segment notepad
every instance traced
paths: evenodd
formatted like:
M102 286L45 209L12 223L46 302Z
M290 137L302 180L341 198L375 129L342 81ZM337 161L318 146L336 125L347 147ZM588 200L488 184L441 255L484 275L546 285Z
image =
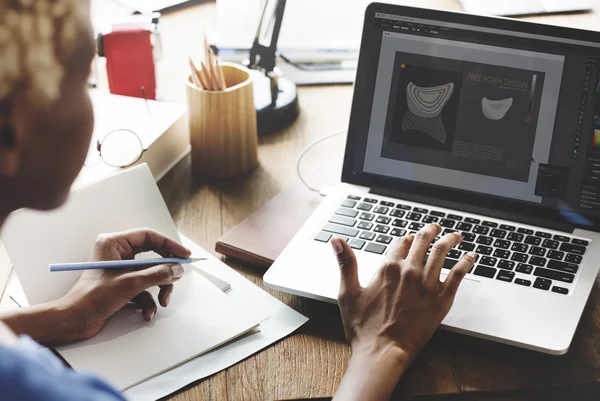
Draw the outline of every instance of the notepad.
M152 322L144 322L139 311L127 307L112 317L104 330L91 339L57 349L76 370L92 371L106 378L120 389L124 390L256 329L269 315L246 314L244 305L239 305L204 277L206 272L199 271L200 266L185 266L185 275L176 283L169 308L159 307ZM102 233L145 227L149 227L179 241L179 235L148 167L143 165L115 175L102 181L74 191L65 206L55 211L45 213L26 210L17 211L9 218L2 234L2 239L29 303L34 304L55 300L66 294L78 278L80 272L49 273L48 264L86 261L93 247L97 236ZM156 288L150 291L157 295Z

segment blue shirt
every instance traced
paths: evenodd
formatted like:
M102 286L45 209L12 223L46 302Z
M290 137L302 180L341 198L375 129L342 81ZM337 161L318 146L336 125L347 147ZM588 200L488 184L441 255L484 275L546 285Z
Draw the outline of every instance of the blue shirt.
M67 401L71 400L84 401L124 401L124 396L104 381L92 375L78 373L68 368L49 350L44 348L28 337L22 335L16 344L12 344L8 346L0 346L0 401L7 401Z

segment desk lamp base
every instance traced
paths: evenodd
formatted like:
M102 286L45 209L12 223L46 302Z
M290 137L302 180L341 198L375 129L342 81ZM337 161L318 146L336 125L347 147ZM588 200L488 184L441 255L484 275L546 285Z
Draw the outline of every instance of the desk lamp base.
M278 91L275 101L273 101L272 90L272 78L267 77L264 73L256 70L251 70L254 80L254 98L257 117L258 135L260 136L284 129L293 123L296 119L299 113L297 87L293 82L284 77L277 78Z

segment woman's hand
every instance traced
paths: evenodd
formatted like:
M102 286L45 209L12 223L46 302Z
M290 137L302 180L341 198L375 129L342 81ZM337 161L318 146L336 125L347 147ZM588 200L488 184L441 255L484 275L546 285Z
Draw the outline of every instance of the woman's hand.
M100 332L112 315L131 302L137 304L145 320L150 321L157 310L156 302L147 290L152 287L160 286L158 300L161 306L166 307L169 303L173 289L173 283L182 277L184 270L181 265L160 265L142 270L101 270L85 271L67 295L60 299L49 303L13 310L0 318L15 333L28 335L38 342L50 345L56 345L89 338ZM104 235L99 237L89 261L102 261L132 259L139 253L153 251L164 257L173 257L188 258L191 252L180 244L152 230L142 229Z
M399 238L390 246L385 260L373 279L365 289L359 285L356 257L344 240L333 239L331 243L338 260L341 274L340 290L338 299L346 336L352 347L353 354L348 371L336 396L340 399L381 400L388 399L401 375L438 328L451 307L460 283L475 261L475 254L469 252L452 268L443 284L439 279L444 261L449 251L463 240L459 233L445 235L432 246L430 256L425 260L430 244L442 230L438 224L426 226L415 235Z
M94 270L84 271L76 284L64 299L72 308L75 313L75 318L80 322L79 339L84 339L94 336L103 328L110 317L130 302L135 303L141 311L145 320L150 321L157 311L157 304L147 289L156 286L160 287L158 301L162 307L168 307L174 288L173 283L182 277L184 270L181 265L161 265L141 270ZM99 236L89 261L106 261L132 259L139 253L153 251L164 257L174 257L187 258L192 254L189 250L178 243L152 230L144 229Z

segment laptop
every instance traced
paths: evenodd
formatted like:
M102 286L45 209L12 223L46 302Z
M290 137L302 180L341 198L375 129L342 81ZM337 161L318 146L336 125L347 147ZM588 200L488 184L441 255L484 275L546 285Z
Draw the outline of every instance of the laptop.
M339 270L329 242L336 235L348 241L358 257L360 283L365 287L379 267L393 238L416 232L427 223L439 223L446 232L460 231L465 241L447 255L441 281L464 252L475 251L479 259L461 284L454 305L441 326L449 330L554 355L566 354L600 267L600 33L550 26L506 19L374 3L366 12L345 153L341 183L329 191L326 197L264 276L265 283L271 288L335 304L339 286Z
M559 13L586 11L593 9L595 4L594 0L572 0L568 1L562 0L505 0L501 1L479 0L459 0L464 11L469 13L495 15L502 16L531 15Z

